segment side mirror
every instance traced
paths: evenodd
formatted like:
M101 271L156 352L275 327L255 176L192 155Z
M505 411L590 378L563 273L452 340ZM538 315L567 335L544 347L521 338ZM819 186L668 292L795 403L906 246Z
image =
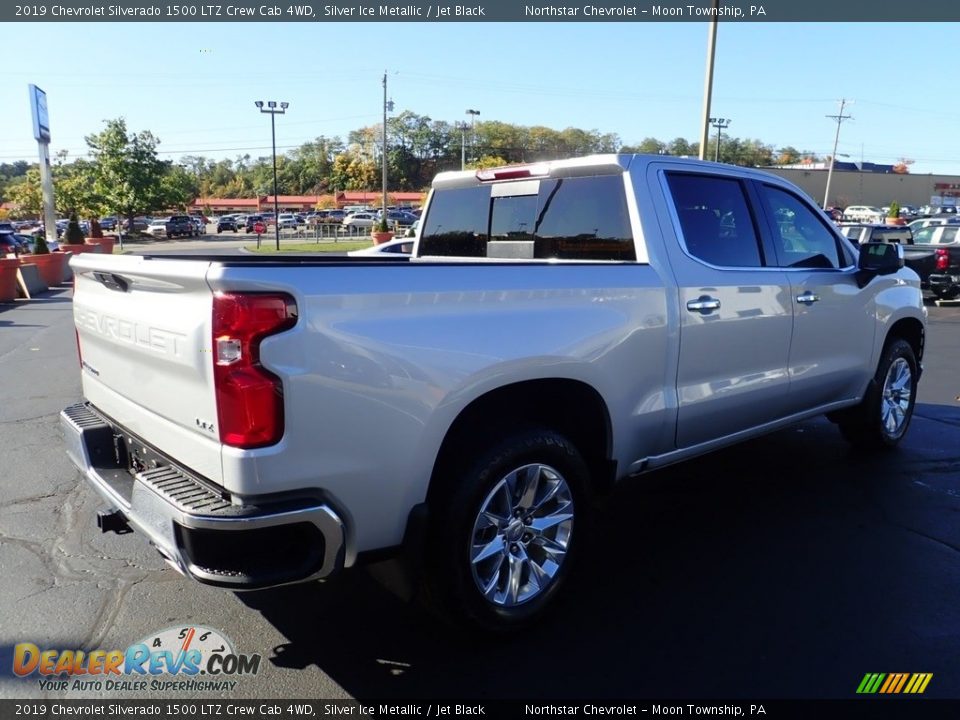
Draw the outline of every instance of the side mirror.
M858 269L871 271L879 275L895 273L904 266L904 257L902 245L898 243L878 242L869 242L860 246Z
M859 288L863 288L875 276L895 273L904 266L904 258L903 247L898 243L876 242L868 242L859 246L858 271L857 276Z

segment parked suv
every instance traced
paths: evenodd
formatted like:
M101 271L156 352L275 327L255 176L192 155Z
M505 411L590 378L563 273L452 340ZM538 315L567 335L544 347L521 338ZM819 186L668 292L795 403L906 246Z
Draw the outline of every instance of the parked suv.
M266 223L262 215L247 215L245 223L245 231L249 233L254 231L254 225L257 223Z

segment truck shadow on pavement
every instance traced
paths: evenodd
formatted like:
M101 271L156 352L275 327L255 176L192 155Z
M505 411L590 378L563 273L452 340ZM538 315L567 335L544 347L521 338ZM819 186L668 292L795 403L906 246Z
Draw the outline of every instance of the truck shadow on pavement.
M905 445L896 453L863 453L852 450L827 420L817 420L652 474L618 488L596 514L587 563L556 611L533 629L517 637L482 637L453 631L412 604L401 600L373 569L354 569L329 582L239 595L289 639L268 658L277 668L320 668L357 699L533 699L852 697L866 671L934 672L927 696L960 697L955 659L960 647L960 523L960 408L921 403Z

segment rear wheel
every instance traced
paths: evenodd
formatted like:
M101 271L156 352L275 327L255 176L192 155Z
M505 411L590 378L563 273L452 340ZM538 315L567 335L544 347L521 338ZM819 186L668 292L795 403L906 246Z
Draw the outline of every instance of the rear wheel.
M840 416L839 427L843 437L853 444L864 447L895 447L905 435L911 421L917 392L917 364L912 345L900 338L894 338L885 345L872 385L861 404Z
M445 479L450 489L439 502L431 503L431 525L428 542L428 593L442 614L461 623L490 630L507 631L523 627L541 616L567 582L586 527L588 470L577 448L563 436L544 427L519 432L497 443Z

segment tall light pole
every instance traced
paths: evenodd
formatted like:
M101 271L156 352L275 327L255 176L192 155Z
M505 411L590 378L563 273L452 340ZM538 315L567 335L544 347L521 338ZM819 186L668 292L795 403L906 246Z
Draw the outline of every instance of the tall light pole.
M714 118L710 117L709 121L712 126L717 129L717 141L715 151L715 162L719 162L719 158L721 138L721 132L728 127L731 121L730 119L722 118Z
M275 115L285 113L290 104L286 102L279 102L279 109L277 101L266 101L267 108L264 107L264 101L257 100L255 104L261 113L269 113L271 117L272 145L273 171L273 191L275 212L274 216L276 248L278 252L280 248L279 225L278 190L276 152L275 125Z
M461 171L465 170L466 160L466 133L468 126L466 122L457 122L454 126L461 131Z
M387 218L387 181L387 165L388 161L387 140L387 114L388 110L393 110L394 103L387 100L387 72L385 69L382 82L383 86L383 115L382 138L382 219L385 222Z
M702 112L701 133L699 152L699 159L704 161L709 133L709 119L711 108L715 49L719 12L719 0L713 0L713 14L708 30L707 58L704 87L704 96Z
M466 114L471 116L470 126L471 134L471 155L473 155L474 146L475 142L475 118L480 115L480 111L473 109L467 109L465 112Z
M833 152L830 159L823 206L825 208L829 206L829 194L838 143L841 122L846 119L853 117L842 113L847 102L845 99L841 99L840 104L839 115L828 115L826 117L836 120L837 126L833 148Z

